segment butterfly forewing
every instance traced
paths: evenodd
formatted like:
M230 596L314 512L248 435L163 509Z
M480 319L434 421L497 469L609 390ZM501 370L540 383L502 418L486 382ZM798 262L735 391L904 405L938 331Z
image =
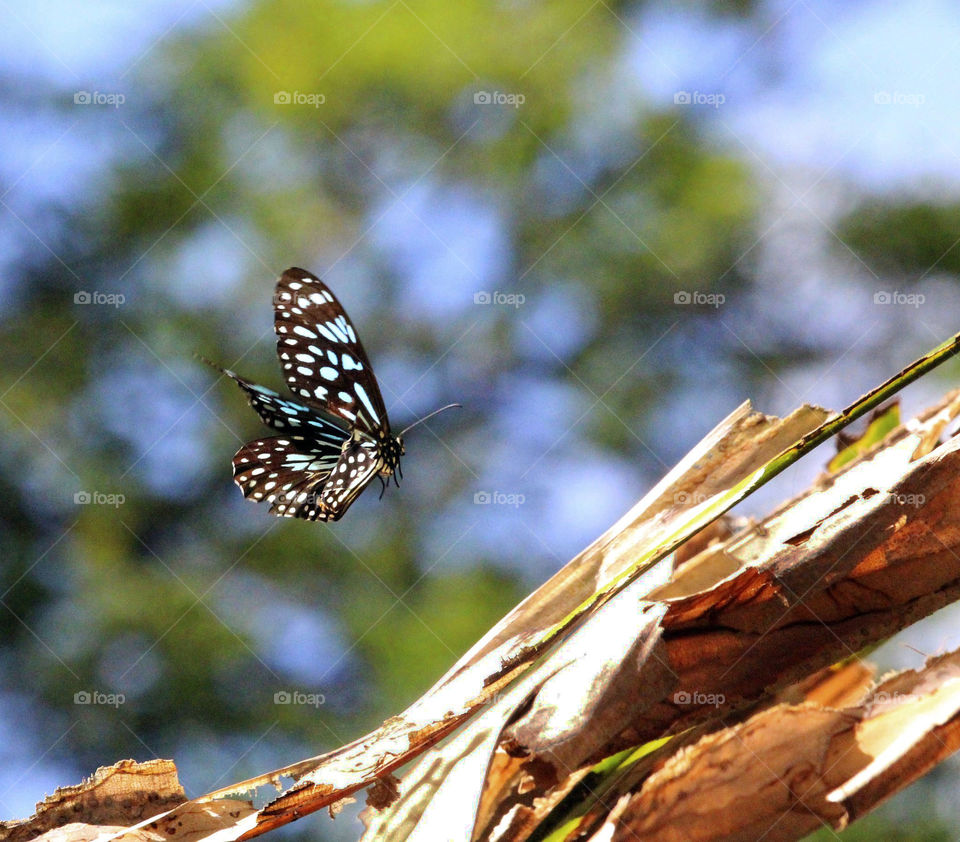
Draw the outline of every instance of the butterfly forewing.
M331 444L320 441L311 436L287 435L256 440L245 444L235 455L233 461L234 479L246 498L270 503L272 513L282 516L297 517L312 520L337 520L344 509L329 509L323 504L324 488L341 455L340 443Z
M389 425L382 397L371 366L354 327L342 306L325 284L306 270L291 267L279 280L275 294L275 327L281 366L291 390L307 404L343 419L349 426L374 439L380 438L380 432L389 433Z

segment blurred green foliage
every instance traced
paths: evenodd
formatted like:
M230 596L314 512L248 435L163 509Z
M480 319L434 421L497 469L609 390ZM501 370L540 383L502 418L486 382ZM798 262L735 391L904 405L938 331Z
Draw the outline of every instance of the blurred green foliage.
M859 204L843 221L840 233L846 243L879 273L899 278L902 283L910 285L932 273L956 276L960 269L960 252L956 234L960 219L960 205L910 201L896 205L879 199L868 199Z
M833 359L829 342L783 338L746 306L761 280L751 251L766 228L766 190L742 155L708 139L695 112L650 102L630 83L619 54L643 4L535 3L257 3L218 16L204 28L169 34L136 64L124 110L82 113L77 131L101 145L105 170L72 206L39 206L44 243L16 261L13 293L3 320L2 439L2 681L8 710L19 712L21 755L40 757L60 784L122 757L175 757L190 795L333 748L411 703L496 620L620 511L757 384L785 375L799 361ZM450 399L466 405L408 442L407 482L378 503L370 491L340 525L278 521L240 497L230 480L230 455L261 429L240 395L194 360L198 351L270 386L280 382L270 329L272 280L288 265L303 265L326 277L355 317L397 424ZM956 276L957 208L862 197L838 227L845 244L882 277L914 279L929 266ZM529 499L521 513L472 506L475 490L522 489ZM722 293L733 309L726 322L708 307L677 308L676 292ZM474 292L491 289L525 297L524 308L476 306ZM74 693L96 689L126 696L121 707L75 704ZM276 704L276 692L323 693L322 707ZM74 494L92 490L124 496L121 506L76 504ZM477 104L477 92L523 94L520 107ZM763 32L751 3L715 6ZM119 306L74 303L80 290L125 297ZM276 103L278 91L324 96L320 106ZM347 821L293 832L356 836ZM51 90L48 102L65 111L63 92Z

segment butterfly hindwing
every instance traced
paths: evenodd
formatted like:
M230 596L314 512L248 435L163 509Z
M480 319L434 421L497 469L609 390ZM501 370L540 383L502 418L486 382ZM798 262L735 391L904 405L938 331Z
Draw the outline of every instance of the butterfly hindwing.
M322 442L310 436L288 435L255 440L247 443L236 453L233 460L234 480L247 498L271 503L270 511L278 516L298 517L310 520L337 520L343 510L328 510L321 502L324 488L341 457L341 445Z
M320 279L303 269L290 268L280 277L275 292L275 329L281 366L290 389L307 404L342 419L372 438L378 438L381 430L389 433L389 423L381 394L371 366L353 325L339 301Z
M319 500L324 510L330 513L330 520L337 520L355 500L384 464L376 446L369 442L358 441L354 439L346 446L319 494Z

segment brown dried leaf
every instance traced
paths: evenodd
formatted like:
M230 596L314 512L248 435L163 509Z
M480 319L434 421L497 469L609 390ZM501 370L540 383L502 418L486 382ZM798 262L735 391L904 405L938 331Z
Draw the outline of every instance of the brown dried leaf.
M746 402L702 441L651 493L592 545L516 608L452 668L427 694L402 714L389 720L376 731L333 752L205 796L203 801L242 791L289 774L299 782L262 810L254 826L248 819L236 828L236 836L263 832L325 806L373 783L377 778L405 764L453 732L502 689L526 670L533 656L523 648L631 563L639 549L664 538L692 503L734 485L822 421L826 411L805 406L784 420L751 412ZM640 579L646 591L670 575L669 565L660 565ZM511 660L521 652L525 659Z
M793 706L783 705L760 712L746 722L708 736L677 754L644 782L638 793L624 796L590 838L609 840L674 840L688 842L716 842L754 838L780 842L798 839L825 823L839 830L913 781L960 746L960 653L956 652L929 661L922 670L903 673L881 684L866 703L843 711L809 703Z
M39 803L35 814L28 819L0 823L0 840L15 842L32 838L56 828L62 829L66 825L122 825L126 827L186 801L186 796L179 782L175 765L171 760L158 759L141 763L131 760L123 760L109 767L101 767L88 779L77 785L62 787Z
M960 488L957 481L960 441L956 439L918 459L960 406L955 394L945 404L887 437L881 446L746 532L718 543L718 533L667 584L671 564L660 563L584 616L534 664L530 644L648 551L675 533L687 511L739 483L823 419L823 411L806 407L783 421L751 413L747 404L729 417L636 507L494 628L418 702L374 732L338 750L205 796L162 817L167 824L224 796L292 774L299 782L260 811L238 814L233 824L209 835L216 840L246 839L344 799L422 754L399 787L370 803L388 808L370 820L366 839L523 838L602 757L691 728L669 750L719 725L718 715L744 715L791 693L849 702L863 694L864 674L848 667L830 678L822 669L913 621L960 595L960 562L952 552L960 543ZM851 797L881 778L888 766L872 767ZM434 750L428 751L480 710L479 719ZM906 509L900 498L923 494L923 507ZM831 801L822 810L834 817L840 808ZM827 716L824 734L840 720ZM457 823L445 806L458 804Z
M649 594L650 598L669 596L660 629L627 627L644 639L657 635L659 644L645 664L631 666L644 680L634 688L613 665L616 655L603 647L606 638L617 648L624 617L618 612L606 613L629 588L583 623L598 630L592 655L568 676L560 670L502 733L500 748L522 761L501 792L488 785L477 838L497 838L507 818L531 802L518 784L533 779L544 804L551 804L551 788L566 789L570 777L606 755L763 701L765 697L892 633L957 597L960 587L960 441L954 439L918 462L912 460L918 441L927 433L924 423L914 423L912 432L889 437L886 445L779 512L750 533L704 552L712 558L734 558L727 573L702 592L689 589L691 570L699 586L709 582L695 559L678 572L677 581ZM841 671L843 685L830 687L822 675L808 696L851 700L864 692L866 671L852 667ZM609 709L631 709L633 720L611 738ZM550 671L561 648L546 657L538 670ZM903 505L905 500L923 499L923 507ZM510 824L510 839L524 837ZM808 534L805 541L788 540L799 533Z

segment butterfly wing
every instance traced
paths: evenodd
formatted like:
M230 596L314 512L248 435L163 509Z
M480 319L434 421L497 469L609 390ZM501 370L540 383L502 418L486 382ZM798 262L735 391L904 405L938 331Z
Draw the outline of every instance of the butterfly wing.
M341 426L316 412L313 408L284 397L275 391L251 382L229 370L214 366L224 374L234 380L246 394L251 405L266 425L280 432L292 432L304 433L325 443L335 446L338 454L343 441L348 437L349 433Z
M297 517L309 520L337 520L345 509L328 509L323 502L324 489L341 456L341 443L333 444L301 435L289 435L255 440L247 443L236 453L233 460L234 480L246 497L258 502L266 500L271 504L270 512L279 516Z
M383 462L379 455L377 447L373 442L358 441L354 439L345 448L325 483L319 498L324 510L330 513L329 519L335 520L342 516L382 467Z
M321 280L306 270L291 267L280 277L275 292L275 329L281 366L290 389L306 403L341 419L373 439L379 438L381 432L389 433L389 423L381 394L371 366L353 325L339 301Z

